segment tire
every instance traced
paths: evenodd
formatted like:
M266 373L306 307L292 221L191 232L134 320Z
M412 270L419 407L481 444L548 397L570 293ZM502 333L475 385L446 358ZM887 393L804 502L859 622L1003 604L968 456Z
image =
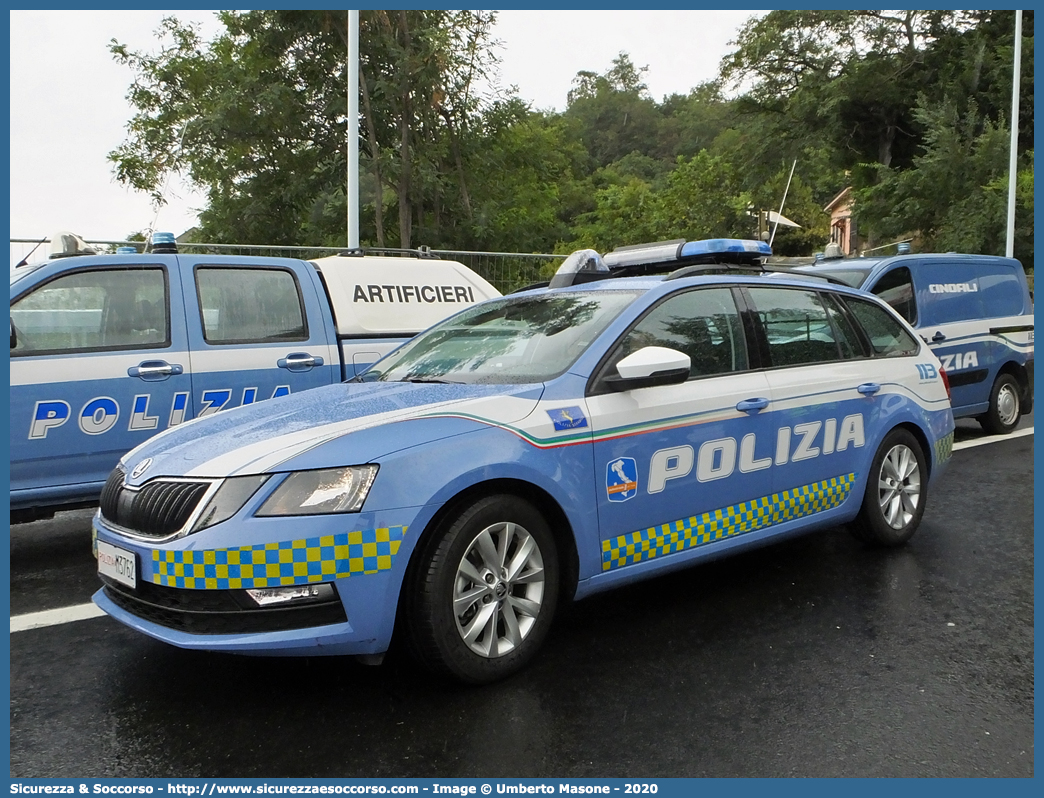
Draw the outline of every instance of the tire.
M408 587L407 630L412 653L429 669L472 685L493 682L519 671L533 658L545 638L556 610L559 588L559 560L554 538L543 516L529 502L512 495L495 495L476 500L441 526L424 551Z
M1016 379L1011 374L1001 373L997 378L991 391L989 408L986 413L977 418L984 430L991 434L1010 434L1017 426L1021 417L1021 389Z
M928 471L921 446L913 434L903 428L896 428L887 435L874 456L860 512L850 527L855 537L869 544L883 546L898 546L907 542L915 532L923 515L927 494Z

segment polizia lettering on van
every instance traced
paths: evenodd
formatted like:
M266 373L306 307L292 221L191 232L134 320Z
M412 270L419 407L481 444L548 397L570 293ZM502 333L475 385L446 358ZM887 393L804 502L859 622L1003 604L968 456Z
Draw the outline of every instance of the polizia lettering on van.
M976 351L969 351L946 354L937 354L944 370L948 372L971 368L979 368L978 359Z
M82 433L89 435L101 435L117 427L121 414L120 404L110 396L98 396L90 399L82 406L77 416L77 426ZM72 415L71 405L62 399L37 400L32 413L28 436L30 440L41 440L46 438L49 432L66 424ZM151 394L139 394L134 397L126 429L130 431L154 431L160 429L160 416L150 409ZM215 389L202 392L199 402L200 410L198 417L211 415L230 405L232 389ZM189 418L189 392L176 392L171 399L170 413L167 417L167 427L177 426ZM244 388L241 405L256 403L258 388ZM292 392L289 385L282 385L275 388L271 398L288 395Z

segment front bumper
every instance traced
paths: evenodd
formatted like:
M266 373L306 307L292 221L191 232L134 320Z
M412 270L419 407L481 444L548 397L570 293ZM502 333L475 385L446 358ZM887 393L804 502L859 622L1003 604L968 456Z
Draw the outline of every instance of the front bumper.
M96 514L93 522L96 539L134 554L136 565L136 584L133 588L106 577L92 600L104 611L127 626L181 648L275 655L373 654L385 651L390 643L400 588L415 538L423 527L421 507L394 511L322 516L275 518L236 517L214 527L162 544L127 537ZM332 584L334 597L261 607L247 594L246 590L307 584Z

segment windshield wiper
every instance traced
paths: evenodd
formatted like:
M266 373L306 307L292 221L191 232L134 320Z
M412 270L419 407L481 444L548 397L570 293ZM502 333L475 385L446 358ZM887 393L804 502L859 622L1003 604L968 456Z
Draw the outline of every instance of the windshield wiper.
M413 383L424 383L447 384L463 384L461 382L429 377L409 377L401 379L401 381Z

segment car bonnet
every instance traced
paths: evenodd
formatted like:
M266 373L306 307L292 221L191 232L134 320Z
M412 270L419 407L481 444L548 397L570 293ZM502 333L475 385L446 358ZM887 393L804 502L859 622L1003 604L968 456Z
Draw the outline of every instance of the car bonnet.
M218 477L276 471L296 457L337 439L338 465L369 462L385 454L426 441L390 427L379 434L351 435L379 427L432 415L473 412L501 423L513 423L532 413L542 392L543 385L473 385L385 382L337 384L230 410L189 422L161 433L124 456L121 463L132 486L158 476L189 477Z

